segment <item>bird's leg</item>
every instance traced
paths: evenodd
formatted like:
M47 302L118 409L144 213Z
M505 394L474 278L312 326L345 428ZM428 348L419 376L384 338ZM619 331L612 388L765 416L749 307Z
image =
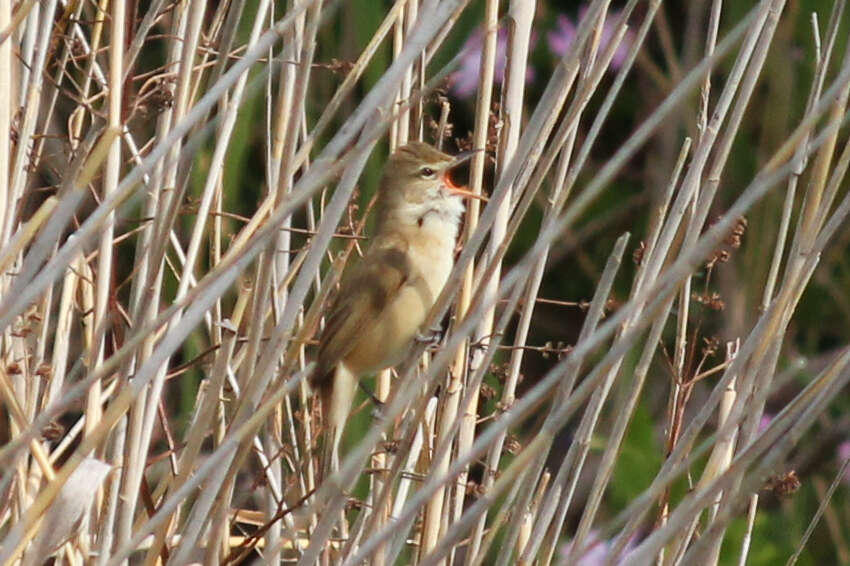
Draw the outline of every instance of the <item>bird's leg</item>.
M377 397L362 381L358 380L358 384L360 388L369 398L375 406L375 408L379 411L383 409L385 405L384 402L377 398Z

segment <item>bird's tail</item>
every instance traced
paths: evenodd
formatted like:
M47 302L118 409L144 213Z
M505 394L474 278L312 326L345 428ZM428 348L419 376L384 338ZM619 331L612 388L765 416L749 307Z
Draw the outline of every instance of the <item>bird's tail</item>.
M357 378L343 363L339 363L331 375L324 379L316 380L316 384L320 396L323 427L322 439L323 443L320 461L320 482L339 469L339 448L345 424L352 405L357 386Z

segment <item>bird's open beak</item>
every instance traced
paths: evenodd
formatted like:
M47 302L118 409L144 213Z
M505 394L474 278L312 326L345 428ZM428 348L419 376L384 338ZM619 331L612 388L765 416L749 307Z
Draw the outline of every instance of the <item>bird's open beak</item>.
M473 192L464 186L458 186L453 182L449 173L455 168L471 159L477 153L484 150L469 150L457 154L454 158L443 170L442 178L445 185L451 194L464 198L481 200L485 202L488 200L485 196Z
M451 182L447 177L445 180L445 184L451 194L462 197L463 198L480 200L486 202L489 200L486 196L469 191L466 187L457 187L451 184Z

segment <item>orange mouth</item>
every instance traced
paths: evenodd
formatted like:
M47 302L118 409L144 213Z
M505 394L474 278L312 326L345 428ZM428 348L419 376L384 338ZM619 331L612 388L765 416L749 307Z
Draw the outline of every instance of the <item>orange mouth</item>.
M466 186L458 186L453 182L448 174L443 174L443 183L451 194L464 198L480 200L485 202L489 199L483 195L472 192Z

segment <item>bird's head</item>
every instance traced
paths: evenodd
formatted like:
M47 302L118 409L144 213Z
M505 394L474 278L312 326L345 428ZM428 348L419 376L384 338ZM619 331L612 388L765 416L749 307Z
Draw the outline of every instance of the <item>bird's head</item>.
M455 156L448 155L423 142L411 142L395 150L385 166L381 182L378 204L379 223L390 219L407 224L420 223L426 218L448 222L457 225L463 210L463 198L481 198L453 180L452 173L457 167L471 158L474 152L465 152Z

